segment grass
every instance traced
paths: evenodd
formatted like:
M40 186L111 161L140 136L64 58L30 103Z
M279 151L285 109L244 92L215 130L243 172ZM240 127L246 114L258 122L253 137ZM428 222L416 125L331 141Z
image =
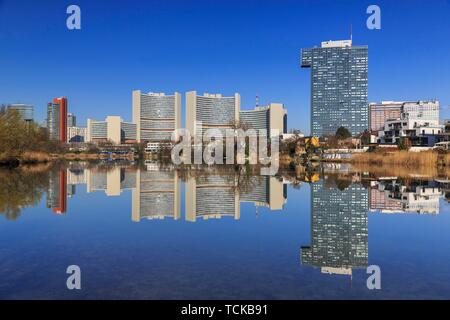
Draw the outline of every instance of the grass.
M356 154L352 156L351 162L355 164L365 164L381 166L387 165L390 166L400 166L405 168L432 167L436 167L438 164L439 153L432 151L417 152L399 151L394 152L375 152ZM446 165L450 163L450 155L446 154L444 160Z

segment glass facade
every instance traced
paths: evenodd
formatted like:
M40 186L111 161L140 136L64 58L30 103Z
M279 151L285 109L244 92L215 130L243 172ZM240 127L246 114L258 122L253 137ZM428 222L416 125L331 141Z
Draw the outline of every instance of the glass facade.
M60 136L60 105L58 104L52 103L48 103L47 110L47 126L50 138L50 139L55 140L59 140Z
M368 128L368 46L351 46L351 41L349 45L329 45L318 48L303 49L301 53L301 67L311 68L311 135L316 136L333 135L340 126L346 127L354 135L361 133Z

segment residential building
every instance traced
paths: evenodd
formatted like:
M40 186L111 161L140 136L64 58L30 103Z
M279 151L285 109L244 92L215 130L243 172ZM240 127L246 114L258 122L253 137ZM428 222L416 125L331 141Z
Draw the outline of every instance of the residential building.
M186 127L192 137L202 137L204 130L211 129L218 129L225 137L225 129L233 129L239 120L240 102L240 96L237 92L234 96L225 97L220 94L210 94L206 93L202 96L198 95L196 91L186 92Z
M378 142L381 144L398 144L402 138L408 146L433 147L435 143L440 142L445 132L445 125L439 125L439 120L430 120L425 117L417 117L417 114L413 113L416 118L411 117L408 113L402 113L401 118L398 119L386 120L383 130L378 132Z
M87 120L86 138L86 142L96 143L101 142L105 142L109 141L115 144L132 143L136 142L136 124L128 122L124 122L119 116L109 116L103 121L98 121L90 119Z
M52 102L47 104L47 126L50 138L51 139L59 141L63 143L67 143L67 119L68 105L68 101L66 97L62 97L58 98L54 98Z
M242 125L247 129L266 130L269 136L271 134L271 130L278 130L280 136L287 133L287 112L283 104L277 103L271 103L267 106L263 106L250 110L241 110L239 114L239 120Z
M321 47L315 48L301 49L301 68L311 68L311 135L316 136L333 135L339 127L343 126L349 130L352 135L356 135L368 129L368 46L352 46L352 40L345 40L341 41L334 41L322 42Z
M174 130L181 128L181 95L176 92L172 95L166 95L163 93L151 93L145 94L138 90L134 90L132 94L133 121L136 125L136 140L139 142L150 142L171 141ZM179 140L176 135L174 141Z

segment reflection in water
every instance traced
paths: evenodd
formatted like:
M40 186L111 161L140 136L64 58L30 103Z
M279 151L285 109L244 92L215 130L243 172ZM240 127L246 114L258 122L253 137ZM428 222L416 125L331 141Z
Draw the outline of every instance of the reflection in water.
M320 168L298 168L294 171L281 172L278 176L262 176L255 168L224 168L176 169L157 165L137 166L110 164L92 165L77 163L66 167L23 168L12 170L0 170L0 212L8 220L17 219L24 208L38 206L45 193L48 210L59 215L70 213L82 201L96 201L107 209L92 208L93 215L74 214L72 218L87 225L104 219L118 224L118 229L112 227L111 236L106 231L98 241L95 255L114 247L112 258L105 254L102 258L125 261L124 265L129 265L128 251L138 256L148 241L158 242L151 254L140 256L142 266L159 261L161 268L144 273L152 280L166 278L162 270L172 270L172 264L179 264L196 265L189 274L195 278L199 268L203 268L200 273L206 284L228 283L240 274L224 273L223 278L216 278L216 272L209 278L203 278L209 264L201 259L224 266L228 263L241 266L240 276L256 287L272 276L277 277L269 283L286 280L276 289L280 296L298 299L297 293L308 289L308 282L313 281L325 286L330 276L321 274L334 274L332 283L351 277L353 285L362 273L354 271L365 268L369 265L368 220L371 215L375 221L389 222L389 228L402 231L405 215L408 220L408 227L415 226L413 231L384 233L384 224L371 223L371 258L375 264L385 265L393 259L391 249L380 249L380 243L391 237L396 249L413 245L415 251L401 250L401 258L393 265L403 263L402 272L417 272L411 267L416 261L414 257L427 254L426 261L442 274L448 267L443 261L447 259L445 235L429 226L437 220L445 222L441 199L449 199L450 181L444 177L437 178L376 176L372 173L353 172L351 166L331 165L327 164ZM40 229L44 234L48 225L44 218L43 222L3 225L5 238L24 232L28 235L14 244L25 250L10 249L14 252L33 252L23 244L29 238L31 247L36 239L47 245L59 241L31 235L25 227ZM126 216L109 214L115 210L100 200L86 195L83 191L116 198L123 195ZM173 231L178 232L187 240L182 249L174 254L175 243L158 240ZM72 244L74 248L84 248L86 257L90 257L89 248L96 233L86 232L84 239ZM284 213L281 217L266 216L261 219L244 219L245 215L252 211L280 211ZM211 237L211 245L229 253L223 257L215 256L215 251L198 245L197 241L203 241L203 237ZM80 224L73 223L74 232L68 227L61 233L56 233L51 237L70 237L81 229ZM440 240L439 253L427 251L429 244ZM222 223L229 219L240 220L238 224L233 224L233 233L228 232L231 224ZM54 251L41 244L42 255L51 256ZM136 235L145 241L120 242ZM327 288L323 290L332 297L340 297L337 293ZM414 243L414 231L420 230L421 238ZM199 256L184 255L195 247ZM200 231L201 236L192 237L192 229ZM123 272L124 283L133 276ZM414 219L404 213L424 215ZM62 224L72 224L73 219L63 219ZM177 278L181 282L171 283L173 287L188 280ZM441 276L438 283L446 283L447 277ZM142 222L146 228L137 227L134 222ZM430 275L427 269L419 269L423 274ZM290 199L288 203L288 183L293 186L289 191ZM407 239L399 244L397 236ZM166 288L166 281L157 289ZM213 237L223 231L225 236ZM398 218L384 213L399 214ZM223 220L207 223L203 220ZM431 219L426 218L430 215L438 216ZM116 212L123 213L122 206ZM240 241L233 242L235 235ZM168 223L159 223L164 218ZM177 220L175 227L171 220Z
M383 213L408 213L431 214L439 214L439 200L443 195L440 187L438 181L398 181L392 178L389 178L371 182L370 195L370 210L374 212L378 210Z
M301 247L301 260L302 264L321 268L322 273L341 274L352 275L352 269L366 267L368 263L368 191L360 184L351 184L344 189L336 188L327 188L323 180L312 184L311 197L311 245Z
M120 196L123 190L132 190L132 220L138 222L144 219L162 219L169 217L178 220L181 216L180 210L181 196L180 190L181 178L178 171L171 168L166 168L151 166L144 168L124 167L117 166L113 167L102 167L86 168L82 167L54 170L49 173L49 186L47 196L47 207L52 209L54 213L61 214L67 212L67 197L76 195L76 185L85 185L88 193L102 191L108 196ZM266 207L272 210L282 210L287 200L287 187L281 178L272 176L257 176L247 175L241 176L237 172L228 170L220 173L200 172L189 172L185 179L185 217L187 221L195 222L197 218L208 219L230 216L237 220L240 218L240 202L253 202L256 207Z
M16 220L20 215L21 209L38 205L41 198L46 191L48 186L48 175L47 168L38 167L36 168L30 168L24 167L24 168L13 170L0 170L0 214L5 216L6 220Z

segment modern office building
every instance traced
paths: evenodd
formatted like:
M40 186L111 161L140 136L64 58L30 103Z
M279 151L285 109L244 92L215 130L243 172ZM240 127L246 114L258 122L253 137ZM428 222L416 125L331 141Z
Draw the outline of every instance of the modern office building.
M24 121L29 122L33 122L34 111L34 107L32 105L24 104L9 104L7 105L6 106L6 110L16 110Z
M390 120L400 119L404 113L404 117L413 118L426 121L435 125L439 125L439 101L411 101L407 102L403 101L383 101L380 103L369 103L369 127L371 131L378 131L383 130L385 123Z
M177 170L142 170L138 169L136 173L136 187L132 192L132 221L137 222L147 218L151 220L162 219L169 217L177 221L180 217L180 183Z
M190 133L192 137L198 136L202 137L205 130L210 129L219 129L225 136L225 129L233 129L235 125L239 120L240 102L240 96L237 92L234 96L225 97L220 94L210 94L206 93L202 96L198 95L196 91L186 92L186 128Z
M49 133L51 139L59 141L63 143L67 143L67 122L68 104L68 100L64 96L59 98L54 98L52 102L47 104L47 126Z
M136 125L136 138L138 142L154 142L171 141L173 132L177 129L181 128L181 95L176 92L172 95L166 95L163 93L151 93L145 94L138 90L132 92L132 105L133 121ZM174 140L178 140L176 136Z
M76 125L76 116L74 114L70 113L68 113L67 124L68 127L75 127Z
M136 123L125 122L118 116L109 116L103 121L98 121L90 119L87 120L86 138L86 142L95 143L101 142L105 142L109 141L115 144L132 143L136 142Z
M249 110L241 110L239 114L239 119L240 123L248 129L262 130L266 130L270 136L271 129L276 130L281 134L287 133L287 112L283 104L277 103L272 103L267 106L256 107L255 109Z
M343 191L336 188L328 188L323 180L312 184L311 197L311 245L301 247L301 264L320 268L322 273L352 275L352 270L356 268L365 268L368 264L368 191L361 184L352 184Z
M80 143L85 142L85 140L87 128L85 127L68 126L67 129L67 138L69 143Z
M311 134L317 137L335 134L336 130L342 126L346 128L354 135L361 133L368 128L368 46L352 46L352 40L344 40L342 41L334 41L322 42L321 47L315 48L302 49L301 56L301 68L311 68Z

